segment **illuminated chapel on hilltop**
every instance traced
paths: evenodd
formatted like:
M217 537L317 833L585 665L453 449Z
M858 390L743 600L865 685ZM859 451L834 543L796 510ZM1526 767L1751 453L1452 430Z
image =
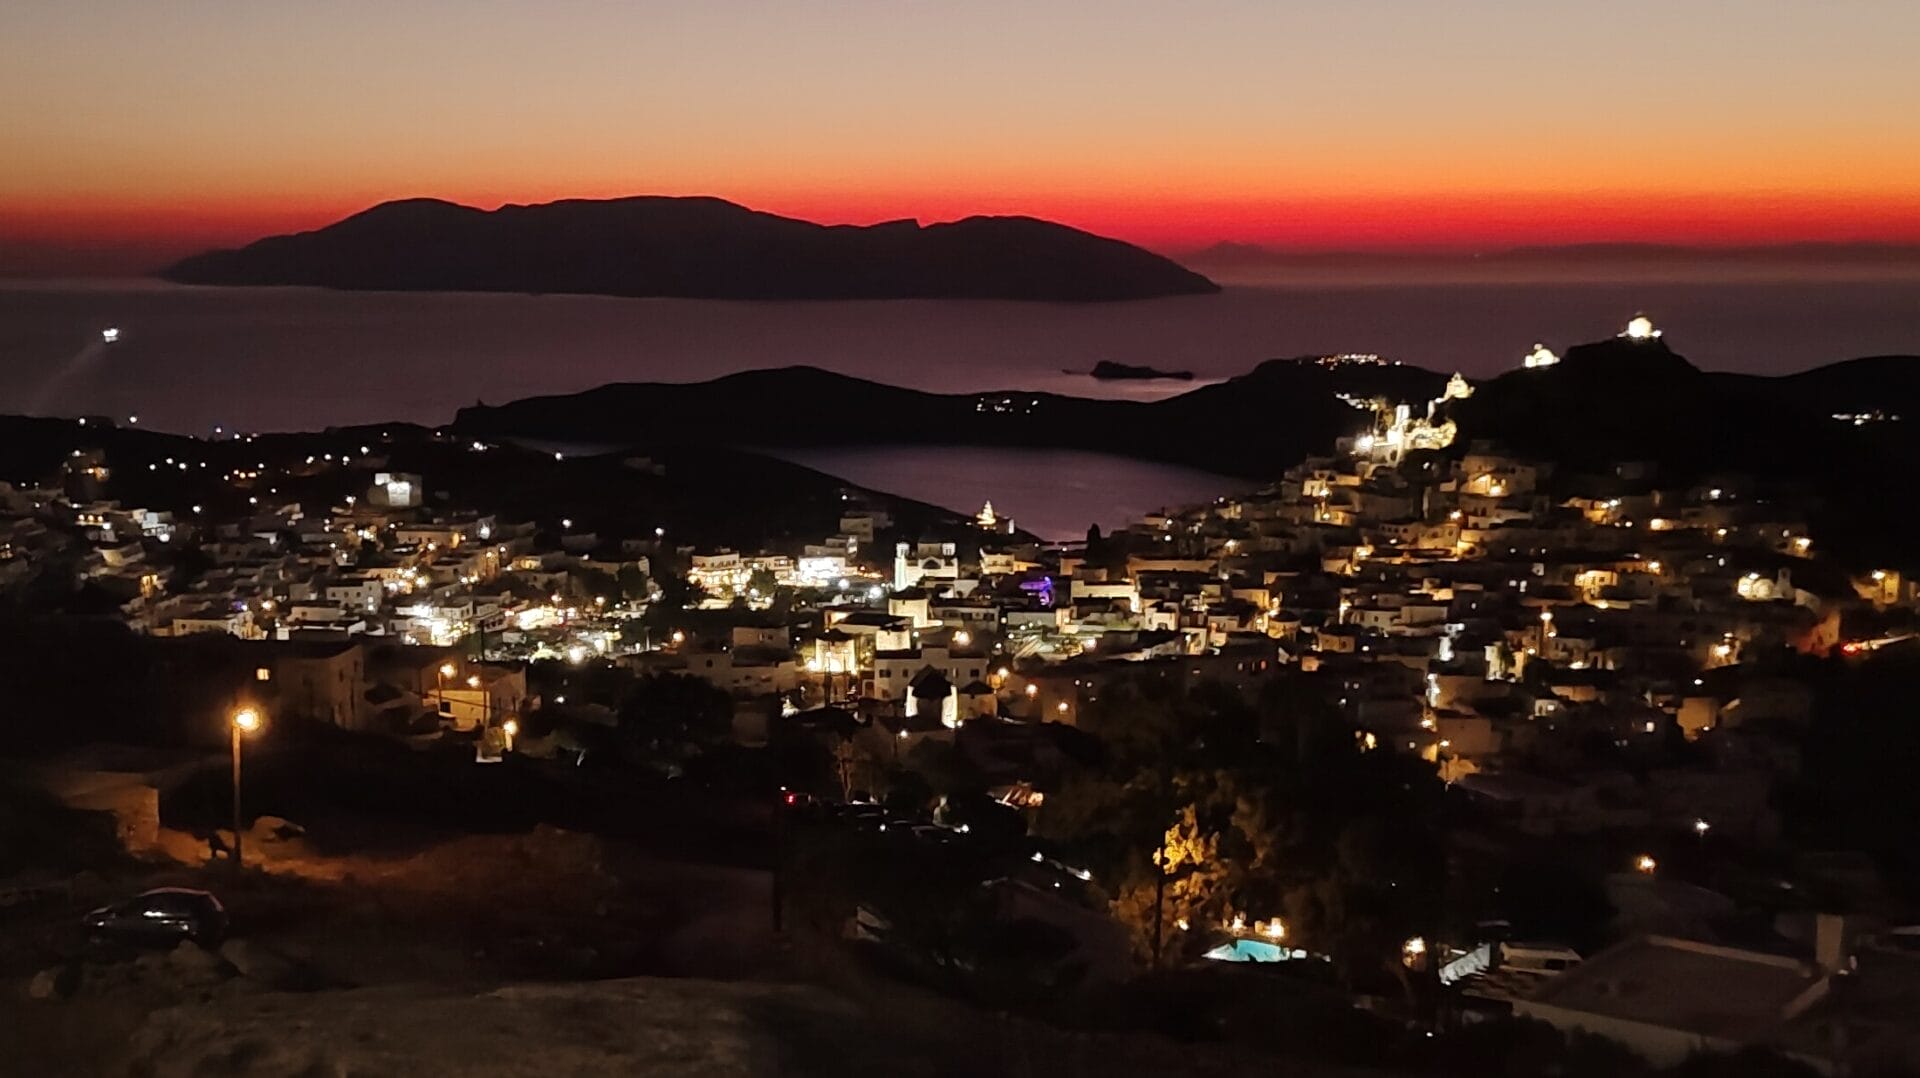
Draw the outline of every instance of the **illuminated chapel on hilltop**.
M1455 372L1447 383L1441 396L1429 401L1424 416L1413 417L1410 404L1391 402L1381 397L1354 403L1358 406L1372 408L1375 416L1374 428L1351 439L1351 453L1373 463L1390 466L1395 465L1410 451L1443 449L1452 444L1457 432L1456 424L1451 418L1436 422L1437 411L1449 401L1468 398L1475 391L1460 373Z

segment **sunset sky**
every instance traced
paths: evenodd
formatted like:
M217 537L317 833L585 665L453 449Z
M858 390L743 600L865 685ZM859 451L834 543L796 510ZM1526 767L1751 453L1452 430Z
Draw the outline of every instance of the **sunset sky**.
M1226 239L1303 248L1485 248L1518 244L1635 240L1722 244L1814 239L1920 241L1920 4L1909 0L1614 0L1246 0L1242 2L804 2L567 2L11 0L0 13L0 248L58 269L72 251L110 252L88 264L106 268L323 223L386 198L430 195L483 205L642 193L715 194L759 208L832 222L1026 212L1176 252Z

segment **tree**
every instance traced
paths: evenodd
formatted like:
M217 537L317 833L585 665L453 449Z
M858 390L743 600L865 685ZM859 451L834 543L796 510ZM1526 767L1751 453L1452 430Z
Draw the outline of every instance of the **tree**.
M1784 805L1787 825L1805 841L1862 850L1874 857L1890 882L1910 896L1920 894L1920 854L1912 840L1910 821L1920 815L1920 784L1912 780L1920 761L1920 725L1912 721L1912 687L1920 681L1920 650L1901 645L1860 661L1832 660L1818 676L1812 718L1802 741L1803 770Z
M1408 827L1408 821L1371 815L1344 825L1335 844L1335 858L1326 872L1290 892L1288 912L1299 933L1332 958L1342 979L1349 987L1384 971L1401 989L1411 1007L1417 1002L1415 989L1400 958L1402 945L1408 938L1430 936L1437 922L1439 859L1424 829Z
M934 797L933 789L918 772L904 768L897 768L890 773L884 803L892 811L910 815L917 815L925 810Z
M842 801L851 800L853 791L858 781L862 760L861 756L851 739L842 737L833 738L832 755L835 776L839 784Z
M614 575L605 571L589 567L577 567L570 571L571 582L578 591L589 598L603 599L609 602L617 600L620 596L620 588Z
M644 616L647 623L656 628L671 628L687 608L697 605L705 593L682 576L670 573L661 573L651 580L651 586L659 590L660 596L649 604Z
M1219 855L1220 835L1203 826L1194 804L1183 805L1172 825L1164 830L1160 846L1121 881L1112 903L1117 916L1133 930L1137 947L1150 961L1159 962L1165 954L1155 954L1156 944L1164 951L1165 939L1178 933L1182 924L1211 926L1228 922L1233 914L1227 893L1232 874Z
M625 564L620 567L615 578L619 594L627 602L637 602L647 599L651 592L651 583L646 573L640 570L636 564Z
M723 691L700 678L670 673L653 675L637 680L628 691L618 710L618 729L630 749L647 759L680 759L725 741L731 734L733 709L731 698Z
M1349 726L1297 684L1271 696L1257 710L1224 686L1204 682L1187 689L1166 679L1140 678L1104 685L1081 723L1103 746L1099 761L1068 778L1046 803L1040 829L1088 863L1148 956L1157 933L1179 948L1200 946L1209 930L1240 915L1248 926L1287 912L1286 939L1331 955L1350 978L1390 970L1404 981L1399 951L1406 937L1431 934L1443 863L1435 830L1442 788L1429 765L1383 746L1368 751ZM1176 932L1183 918L1193 931Z
M972 761L952 742L925 737L914 745L905 758L905 765L922 776L936 795L949 797L982 792L987 783Z

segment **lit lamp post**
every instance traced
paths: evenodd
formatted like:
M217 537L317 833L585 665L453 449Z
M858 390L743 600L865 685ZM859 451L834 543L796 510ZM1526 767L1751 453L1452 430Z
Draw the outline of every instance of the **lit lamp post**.
M250 707L243 707L233 713L230 721L232 777L232 824L234 836L232 851L234 868L237 872L242 866L243 857L242 774L242 736L255 732L261 726L261 718L258 711Z
M483 735L492 725L492 718L490 704L490 692L481 692L482 680L478 675L472 675L467 678L466 684L470 691L480 692L480 717L479 722Z
M443 716L446 712L445 684L447 679L455 676L456 670L452 663L444 663L437 669L437 709Z

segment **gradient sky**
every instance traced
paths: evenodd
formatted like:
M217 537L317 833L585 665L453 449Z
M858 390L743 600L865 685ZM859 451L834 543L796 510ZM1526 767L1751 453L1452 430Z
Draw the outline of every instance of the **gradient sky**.
M1450 247L1621 240L1739 243L1810 239L1920 241L1920 3L1913 0L1612 0L1316 0L1028 2L646 2L11 0L0 6L0 242L15 262L93 248L130 261L320 224L383 199L429 194L482 205L638 193L715 194L768 210L835 222L1029 212L1173 251L1227 239L1309 248Z

